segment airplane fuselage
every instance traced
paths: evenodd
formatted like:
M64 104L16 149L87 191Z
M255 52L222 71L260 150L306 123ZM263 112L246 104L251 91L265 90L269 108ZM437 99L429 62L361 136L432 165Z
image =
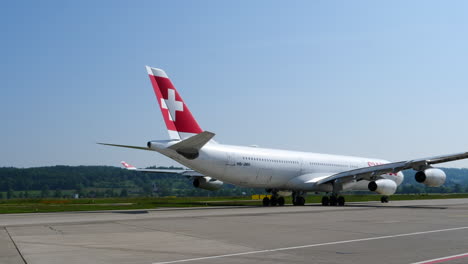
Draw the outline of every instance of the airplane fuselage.
M339 190L367 190L369 181L363 180L336 186L329 184L316 185L316 181L328 176L341 172L359 168L389 163L389 161L378 159L324 154L241 146L226 145L214 143L209 143L201 149L198 157L192 160L187 159L173 151L168 150L165 144L155 150L204 175L212 177L225 182L244 187L277 189L282 190L333 192L335 187ZM399 172L381 175L378 177L393 180L399 186L403 180L403 173ZM304 184L304 176L310 181Z

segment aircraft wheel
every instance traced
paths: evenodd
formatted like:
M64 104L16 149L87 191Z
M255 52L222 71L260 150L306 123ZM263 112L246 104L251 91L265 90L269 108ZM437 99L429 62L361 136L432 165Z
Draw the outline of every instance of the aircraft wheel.
M264 197L262 201L263 206L269 206L270 204L270 199L268 197Z
M345 204L345 198L343 196L339 196L337 201L339 206L344 206Z
M384 203L388 203L389 201L388 196L382 196L381 198L381 202Z
M296 202L297 205L301 206L305 205L305 198L301 196L299 197L297 197Z
M330 200L329 205L332 206L336 206L337 204L337 197L333 195L332 195L329 200Z
M277 200L279 206L284 206L285 202L285 201L284 197L279 197Z
M323 207L324 206L328 206L330 201L329 202L329 197L327 196L323 196L321 202Z
M270 205L272 206L276 206L278 203L278 199L276 197L272 197L270 200Z

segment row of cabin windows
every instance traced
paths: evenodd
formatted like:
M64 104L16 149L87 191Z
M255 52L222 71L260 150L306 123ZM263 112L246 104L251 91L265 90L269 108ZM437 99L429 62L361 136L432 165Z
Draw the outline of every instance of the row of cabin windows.
M308 164L312 165L321 166L329 166L340 167L349 168L347 167L352 168L359 168L359 166L353 165L338 164L328 163L311 162Z
M298 161L284 160L268 159L264 158L248 157L243 157L244 160L258 161L269 162L277 163L292 164L299 164L299 162ZM354 165L336 164L330 163L326 163L310 162L310 165L323 166L330 166L348 168L359 168L359 166Z
M299 162L297 161L285 160L267 159L263 158L249 157L243 157L244 160L259 161L269 162L278 163L299 164Z
M323 166L327 166L342 167L349 167L349 165L338 164L328 163L324 163L310 162L310 165Z

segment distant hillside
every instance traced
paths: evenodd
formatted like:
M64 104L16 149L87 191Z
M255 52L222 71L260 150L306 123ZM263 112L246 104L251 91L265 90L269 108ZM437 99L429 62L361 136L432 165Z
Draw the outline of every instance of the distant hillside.
M109 166L51 166L53 167L21 168L0 168L0 198L13 196L22 197L41 196L45 197L52 196L60 197L65 196L70 196L74 193L79 193L81 197L105 197L122 195L141 196L153 195L166 196L230 196L246 194L263 193L262 189L242 188L227 184L220 190L213 192L194 188L191 181L184 177L172 174L145 174ZM439 188L430 188L416 182L414 178L415 171L410 170L404 171L405 179L403 183L398 189L398 193L429 193L468 192L468 169L441 168L447 173L447 182ZM157 192L153 192L155 185Z
M193 187L191 181L185 177L173 174L157 174L136 172L116 167L106 166L52 166L52 167L20 168L0 168L0 192L14 192L17 196L27 191L27 194L41 192L41 194L36 194L33 196L59 196L58 190L62 194L72 195L72 193L79 193L81 197L106 197L122 195L147 196L148 195L171 196L238 196L246 193L247 195L260 192L258 190L247 188L241 188L226 184L222 189L213 192ZM174 167L156 167L162 169L174 169ZM153 192L155 185L158 192ZM68 190L68 192L61 192L64 190Z

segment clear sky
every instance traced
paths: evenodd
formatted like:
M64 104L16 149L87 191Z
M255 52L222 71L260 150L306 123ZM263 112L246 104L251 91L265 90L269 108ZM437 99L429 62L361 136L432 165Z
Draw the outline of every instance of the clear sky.
M99 146L96 141L144 146L148 140L168 138L144 65L162 68L166 71L203 129L215 132L217 141L228 144L251 145L325 153L374 157L396 161L464 151L468 151L468 1L217 1L4 1L0 3L1 38L0 51L1 58L0 71L1 93L0 166L27 167L49 165L118 165L122 159L139 166L177 164L155 153ZM468 167L468 161L460 161L445 166Z

